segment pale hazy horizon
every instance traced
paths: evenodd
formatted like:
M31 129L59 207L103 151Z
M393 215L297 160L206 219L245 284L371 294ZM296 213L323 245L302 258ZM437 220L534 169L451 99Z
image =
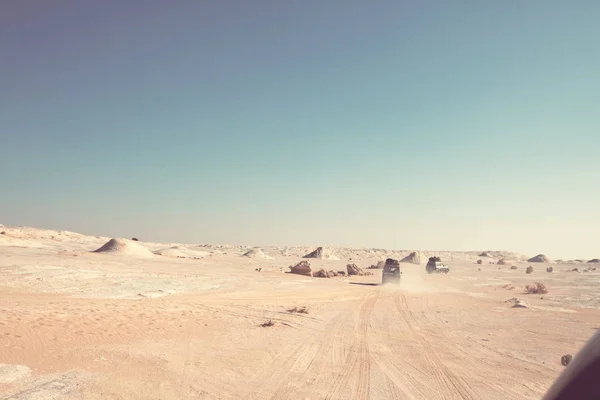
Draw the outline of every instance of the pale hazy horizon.
M0 13L0 223L163 242L330 246L427 250L508 250L532 256L542 252L552 259L600 258L600 212L597 205L600 194L600 118L597 111L600 100L600 27L596 22L600 4L562 2L422 5L418 2L393 2L375 7L353 0L342 3L309 1L296 4L169 3L154 1L46 4L2 3Z

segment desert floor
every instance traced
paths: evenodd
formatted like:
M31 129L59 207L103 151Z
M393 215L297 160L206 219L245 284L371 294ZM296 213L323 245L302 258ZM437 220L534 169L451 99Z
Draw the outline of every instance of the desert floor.
M492 265L496 257L476 266L476 253L442 253L443 260L451 266L451 273L426 275L424 265L403 264L402 284L380 286L381 270L373 270L374 276L323 279L289 274L287 267L300 261L308 248L262 249L271 259L241 256L248 249L231 246L184 246L169 256L136 251L143 247L152 251L173 248L175 244L131 242L133 249L104 253L91 253L110 239L65 232L6 227L0 238L0 399L522 399L539 399L564 368L559 361L564 353L575 354L600 326L599 271L583 272L588 265L553 264L554 273L545 272L547 264L528 264L516 255L510 265ZM313 269L343 270L350 261L364 268L385 258L385 251L345 251L341 260L310 259ZM524 286L535 281L546 283L550 293L543 295L524 294ZM517 296L529 306L515 309L506 300ZM308 314L288 312L292 307L307 307ZM527 264L535 267L533 274L524 274ZM567 272L577 266L582 272ZM274 326L259 326L270 320Z

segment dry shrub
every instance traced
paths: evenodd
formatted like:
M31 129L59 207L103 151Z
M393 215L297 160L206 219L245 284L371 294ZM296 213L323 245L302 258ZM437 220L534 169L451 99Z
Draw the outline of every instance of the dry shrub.
M270 327L275 325L275 323L271 320L268 321L260 325L260 327Z
M301 306L303 307L294 307L290 309L286 310L291 313L295 313L308 314L308 310L306 306Z
M534 284L528 285L526 287L526 292L529 294L544 294L548 293L548 291L546 287L543 283L538 282L534 282Z

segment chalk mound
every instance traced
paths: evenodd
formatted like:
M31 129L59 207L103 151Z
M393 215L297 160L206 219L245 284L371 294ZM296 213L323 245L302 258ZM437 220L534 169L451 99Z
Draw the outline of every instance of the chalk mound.
M169 248L161 249L154 251L154 254L170 257L187 258L194 258L194 259L207 257L211 253L204 251L198 251L190 249L182 245L177 245Z
M105 244L94 252L98 253L119 254L140 257L152 257L153 253L149 250L133 241L124 239L118 239L112 238Z
M311 258L329 260L339 260L339 258L334 255L331 251L327 250L322 247L319 247L310 253L305 255L303 258Z
M528 262L547 263L550 261L546 256L542 254L538 254L538 255L527 260Z
M253 248L244 253L242 256L250 258L268 259L272 259L273 258L268 256L259 248Z
M489 253L491 252L483 252L479 254L478 257L491 257L493 256Z
M403 258L398 262L403 263L421 264L421 260L420 253L416 252L412 252L407 256Z
M170 248L161 249L154 251L154 254L169 257L173 257L186 258L187 256L184 252L180 251L178 247L172 247Z

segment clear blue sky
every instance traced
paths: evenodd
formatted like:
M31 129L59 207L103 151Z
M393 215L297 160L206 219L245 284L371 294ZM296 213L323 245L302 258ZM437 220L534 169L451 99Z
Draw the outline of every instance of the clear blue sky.
M0 2L0 219L2 223L70 230L109 236L136 236L144 240L209 243L338 245L410 249L503 249L561 257L600 257L600 22L600 1L333 1L183 1L48 1L8 0Z

